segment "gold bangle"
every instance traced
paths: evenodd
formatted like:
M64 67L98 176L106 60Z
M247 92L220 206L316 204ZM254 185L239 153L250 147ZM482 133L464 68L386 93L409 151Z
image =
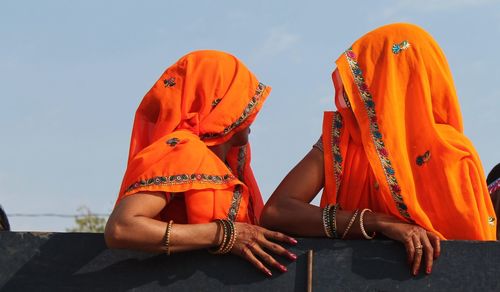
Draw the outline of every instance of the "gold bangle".
M327 237L329 238L333 238L333 233L332 235L331 230L330 213L331 205L327 205L323 210L322 214L322 218L324 231Z
M209 252L213 254L220 254L227 240L228 233L226 225L224 224L222 219L217 219L213 222L215 222L221 230L222 232L223 237L222 241L218 247L209 249Z
M348 225L342 236L342 239L344 239L348 233L354 222L358 214L359 210L360 209L356 209L353 216L352 216Z
M171 231L173 224L173 220L170 220L168 224L167 225L165 233L162 241L164 246L165 252L167 255L170 255L170 239Z
M362 235L363 233L364 238L370 240L374 238L376 234L374 231L371 236L367 234L367 233L364 227L364 214L366 211L371 212L373 211L371 210L366 208L362 210L360 214L360 228Z

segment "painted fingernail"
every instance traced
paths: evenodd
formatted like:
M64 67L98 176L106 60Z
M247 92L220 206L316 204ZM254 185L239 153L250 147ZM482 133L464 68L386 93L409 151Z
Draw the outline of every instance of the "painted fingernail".
M292 238L290 238L290 242L294 244L297 244L298 242L296 239Z
M426 272L427 274L431 274L432 269L431 268L427 268Z
M297 255L294 254L290 252L288 252L288 255L290 259L295 260L297 259Z
M287 272L287 268L285 266L281 265L280 264L279 269L283 272Z
M272 277L272 275L271 271L267 270L266 271L267 276Z

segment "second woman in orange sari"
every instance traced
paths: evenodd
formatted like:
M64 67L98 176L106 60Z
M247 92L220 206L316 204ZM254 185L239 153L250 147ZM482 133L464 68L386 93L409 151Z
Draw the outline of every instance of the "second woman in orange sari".
M408 24L393 24L376 29L358 40L338 58L333 76L336 94L335 101L338 112L325 112L322 138L302 161L288 174L267 203L262 219L265 226L304 236L323 236L343 238L373 238L375 231L405 244L413 275L418 273L421 261L425 263L426 273L431 272L433 258L440 254L439 239L495 240L496 220L485 182L483 168L473 145L464 135L458 101L450 71L445 56L438 45L429 34L417 26ZM323 187L321 208L308 204Z
M211 248L214 253L235 253L245 258L270 277L271 271L263 263L285 272L286 268L275 260L268 252L286 256L294 260L296 256L270 240L296 244L294 239L277 232L273 232L257 226L263 202L250 165L250 146L248 142L249 127L256 117L270 91L269 87L259 82L240 60L229 54L216 51L196 51L186 55L166 70L143 99L136 113L130 146L128 164L115 208L108 221L105 232L107 245L114 248L133 248L166 253L205 248Z

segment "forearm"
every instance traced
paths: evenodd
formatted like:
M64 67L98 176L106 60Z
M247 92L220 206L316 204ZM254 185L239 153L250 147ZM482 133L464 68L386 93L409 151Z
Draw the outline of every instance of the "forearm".
M108 246L115 248L127 248L144 250L154 252L165 252L164 238L168 223L143 216L136 216L117 222L108 224L105 235ZM222 235L216 223L196 224L174 224L171 229L169 241L169 248L170 252L175 252L202 249L217 246L222 240Z
M323 221L323 208L318 207L292 198L283 198L278 202L266 207L263 214L261 222L264 226L270 229L282 231L292 235L316 237L326 237ZM366 233L370 235L374 232L380 232L386 222L394 220L391 216L379 213L365 212L363 215L363 226ZM346 210L337 210L335 218L337 235L341 237L344 233L354 215L354 211ZM360 239L364 237L361 231L360 219L362 210L359 210L357 215L346 235L346 238L355 239Z
M376 232L380 231L380 216L384 216L384 215L372 212L367 210L363 212L363 209L356 210L352 211L348 210L341 210L337 211L336 220L337 231L337 235L341 238L348 239L362 239L366 236L372 236ZM361 231L363 227L365 234Z
M387 214L368 211L368 210L362 214L363 209L359 209L358 213L346 237L348 239L363 239L366 235L371 236L375 233L385 234L387 237L387 232L399 225L409 225L408 223L401 220L394 216ZM342 211L337 212L337 223L339 236L342 236L354 215L354 211ZM366 233L364 235L362 231L361 225ZM363 218L363 222L361 222L361 217Z
M316 206L292 198L284 197L273 204L267 205L264 210L261 219L261 224L265 227L272 230L279 230L288 234L293 235L315 237L321 237L325 236L324 230L322 226L322 209Z

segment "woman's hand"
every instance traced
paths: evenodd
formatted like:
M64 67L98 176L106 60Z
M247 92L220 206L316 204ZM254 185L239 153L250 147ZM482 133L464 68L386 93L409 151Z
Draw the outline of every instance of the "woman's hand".
M285 235L279 232L274 232L258 226L249 224L236 222L235 225L237 233L236 241L231 251L232 254L238 255L249 261L256 267L267 275L272 276L271 272L265 264L272 266L283 272L287 271L286 267L281 264L270 255L269 252L286 257L292 260L296 260L297 256L273 241L283 242L290 244L295 244L298 242L293 238Z
M440 256L440 239L436 234L432 233L417 225L407 223L399 220L391 216L379 214L379 226L378 231L388 237L403 243L407 252L408 258L408 262L411 267L411 271L414 276L417 275L422 262L423 260L424 262L426 274L430 274L432 270L433 260Z

